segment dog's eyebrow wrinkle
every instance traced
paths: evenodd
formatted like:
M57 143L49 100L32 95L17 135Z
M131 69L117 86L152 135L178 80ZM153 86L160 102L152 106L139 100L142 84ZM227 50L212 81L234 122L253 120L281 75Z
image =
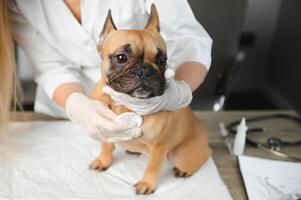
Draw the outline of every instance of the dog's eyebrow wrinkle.
M142 54L141 52L140 58L143 62L144 58L144 49L142 49Z
M167 57L166 53L165 53L159 48L157 48L157 52L158 51L156 55L156 59L158 59L162 56L163 56Z
M124 52L132 53L131 45L130 44L127 44L123 45L117 49L115 50L113 54L117 52L121 52L126 51ZM110 55L112 55L111 53Z
M164 52L159 48L157 48L157 54L155 56L155 61L159 67L160 71L164 71L166 68L166 66L161 66L160 63L160 59L162 58L166 58L167 60L167 56L165 52Z
M123 47L125 51L129 52L130 54L132 52L131 45L129 44L125 44Z
M117 49L112 53L108 55L111 60L116 54L126 52L130 54L131 56L132 52L131 46L130 44L127 44L123 45Z

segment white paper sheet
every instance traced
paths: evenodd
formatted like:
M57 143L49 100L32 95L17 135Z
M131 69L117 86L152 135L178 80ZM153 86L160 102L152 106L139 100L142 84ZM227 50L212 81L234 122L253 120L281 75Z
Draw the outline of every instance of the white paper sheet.
M231 199L228 189L224 184L219 175L216 167L212 159L209 159L207 163L192 177L184 179L175 178L172 172L173 166L168 161L163 167L158 188L154 194L147 197L143 196L136 196L134 190L133 185L142 177L147 161L147 157L130 155L126 154L124 150L120 148L116 148L114 164L105 172L98 172L89 170L88 167L91 162L99 152L99 144L87 136L81 128L69 122L61 121L56 122L48 122L16 123L12 124L12 132L8 139L0 135L0 199L41 199L45 200L52 199L71 199L130 200L138 199L163 200L182 200L217 199L224 200Z
M301 163L297 163L282 161L271 160L263 159L253 157L243 156L239 156L239 164L249 198L251 200L294 200L301 199Z

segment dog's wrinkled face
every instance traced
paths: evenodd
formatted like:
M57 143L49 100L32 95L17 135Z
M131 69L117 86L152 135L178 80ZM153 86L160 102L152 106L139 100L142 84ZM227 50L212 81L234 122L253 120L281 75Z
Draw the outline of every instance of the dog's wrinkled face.
M166 67L167 56L166 55L166 46L164 41L159 32L159 21L157 11L154 5L152 7L151 14L148 22L146 26L143 30L117 30L113 22L110 12L110 10L101 35L101 40L98 48L103 59L101 70L102 72L102 76L105 80L107 85L113 88L114 90L128 94L133 97L142 98L147 98L162 95L165 89L165 83L164 74Z

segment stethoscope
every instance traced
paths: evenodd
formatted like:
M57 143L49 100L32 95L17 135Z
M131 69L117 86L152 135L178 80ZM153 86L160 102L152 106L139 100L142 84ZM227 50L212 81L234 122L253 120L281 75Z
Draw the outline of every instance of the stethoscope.
M250 138L250 134L254 133L267 132L267 130L271 130L271 128L257 127L253 128L248 128L246 136L246 143L254 147L261 149L279 157L280 158L289 159L289 160L301 162L301 157L294 156L281 152L281 149L287 146L301 146L301 140L291 141L286 141L277 137L269 137L266 141L265 143L261 143L255 140ZM254 117L246 118L246 123L249 124L253 122L257 122L262 121L274 119L281 119L290 120L295 122L301 125L301 118L297 116L288 114L271 114L273 115L269 115ZM235 134L236 134L236 128L238 124L239 126L240 121L235 121L227 125L227 129L230 133ZM282 129L277 129L278 131Z

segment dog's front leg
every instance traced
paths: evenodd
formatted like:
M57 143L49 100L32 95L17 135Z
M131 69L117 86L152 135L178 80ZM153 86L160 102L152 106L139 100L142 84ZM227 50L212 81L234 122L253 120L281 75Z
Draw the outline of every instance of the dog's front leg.
M167 146L165 143L164 145L152 146L149 151L149 158L146 170L145 170L143 178L137 183L134 185L136 189L136 194L150 194L154 192L156 187L157 183L160 173L161 166L165 159L167 154Z
M92 163L91 162L90 169L91 169L99 171L103 171L107 169L109 167L113 160L113 152L115 148L114 144L112 143L108 143L102 142L101 145L101 151L100 153Z

